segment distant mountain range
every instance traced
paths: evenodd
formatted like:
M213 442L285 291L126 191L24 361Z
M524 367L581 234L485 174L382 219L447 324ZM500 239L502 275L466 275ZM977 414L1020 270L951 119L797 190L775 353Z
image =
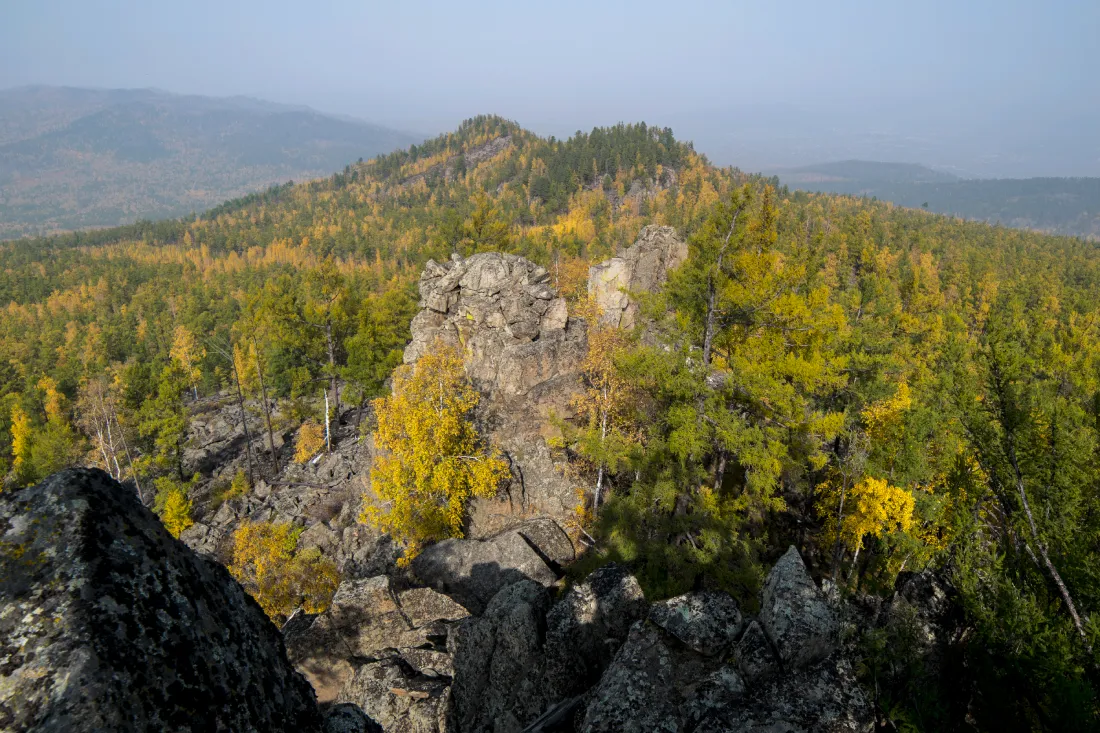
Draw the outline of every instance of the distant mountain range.
M243 97L217 98L178 95L156 90L100 90L53 87L24 87L0 92L0 239L72 229L118 225L139 219L172 217L206 209L228 199L283 181L329 175L352 162L420 142L415 135L347 118L325 115L308 108L282 105Z
M775 171L782 183L797 189L874 197L908 207L922 207L934 212L1008 226L1052 233L1100 239L1100 178L961 179L951 174L918 165L851 160Z

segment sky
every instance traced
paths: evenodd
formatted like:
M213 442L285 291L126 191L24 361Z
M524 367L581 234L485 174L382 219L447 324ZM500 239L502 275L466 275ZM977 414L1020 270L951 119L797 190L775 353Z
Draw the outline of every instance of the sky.
M1100 175L1100 64L1094 39L1100 36L1100 3L1095 0L926 0L906 3L889 0L670 2L474 2L315 0L307 3L278 0L2 0L0 31L0 89L31 84L113 88L154 87L174 92L222 96L245 95L315 108L433 135L476 113L499 113L544 134L562 134L624 120L669 126L717 162L758 170L851 157L919 162L978 175Z

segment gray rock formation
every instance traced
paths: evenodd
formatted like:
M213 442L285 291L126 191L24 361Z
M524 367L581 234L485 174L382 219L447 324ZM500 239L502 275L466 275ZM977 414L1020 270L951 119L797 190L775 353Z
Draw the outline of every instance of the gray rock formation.
M68 731L145 730L319 731L322 723L310 686L289 664L277 629L223 568L200 557L168 534L157 518L126 489L98 470L67 470L33 487L0 493L0 730Z
M386 577L343 583L330 610L311 620L292 619L287 625L288 646L299 665L311 659L328 671L344 665L334 700L355 704L386 731L528 733L559 731L839 731L867 733L872 723L870 704L854 678L851 661L832 635L820 635L819 593L793 603L789 589L802 589L805 572L796 553L786 557L771 571L765 585L765 613L783 612L782 642L801 651L781 663L760 622L745 618L733 598L715 591L693 593L649 605L636 581L623 567L607 565L567 590L555 604L539 569L517 572L504 583L471 584L470 553L500 553L491 542L463 541L457 564L431 563L442 592L478 600L495 587L494 595L468 615L466 606L423 586L397 590ZM547 570L557 530L545 522L543 542L551 551L536 554ZM507 539L506 547L521 537L523 525L494 539ZM319 648L328 650L325 655L299 656L299 651Z
M741 675L750 685L771 677L779 671L779 664L770 642L757 621L753 620L748 625L736 649L735 657Z
M473 536L489 534L507 524L506 514L540 513L559 518L567 516L576 502L573 485L564 474L565 466L554 459L548 444L552 414L564 419L572 414L571 399L579 388L577 369L587 349L585 322L569 318L565 301L554 293L547 270L518 256L484 252L464 259L456 255L447 263L429 262L420 278L421 311L414 317L411 328L412 339L404 354L405 363L413 363L438 341L463 348L468 376L483 396L477 418L491 440L503 450L512 467L512 482L507 488L507 503L476 500L471 511Z
M454 729L448 724L450 688L446 680L422 675L395 656L359 666L339 694L338 701L357 705L387 733L440 733Z
M825 733L847 733L872 730L873 720L870 702L857 682L850 661L842 655L835 655L815 665L790 671L754 688L750 687L747 696L737 705L714 711L695 728L696 733L773 733L779 731Z
M648 617L651 621L695 651L706 656L722 655L729 651L740 635L742 628L742 618L737 602L725 593L702 592L688 594L654 604Z
M518 525L484 540L448 539L425 548L411 563L412 572L420 582L454 598L472 611L481 612L502 587L530 578L546 587L555 584L560 576L560 565L573 561L573 547L567 535L550 520L542 519Z
M761 623L765 617L789 652L782 668L760 623L752 619L746 626L734 600L717 593L690 594L652 605L647 621L635 623L627 640L588 697L582 732L633 730L775 733L779 731L868 732L872 725L871 706L855 678L850 661L835 639L836 618L825 617L819 604L824 602L793 548L769 573L765 586Z
M331 706L326 712L323 729L324 733L383 733L382 727L372 720L356 705L348 703L340 703Z
M546 619L545 663L540 690L545 702L549 703L582 693L598 682L601 675L625 640L633 623L644 617L648 609L644 594L636 579L620 566L609 564L592 573L585 581L570 588L560 602L554 605Z
M784 668L800 667L824 658L835 648L838 623L835 613L808 573L797 549L791 546L769 573L763 590L760 617L760 624L777 651Z
M334 422L334 450L304 464L289 463L276 478L258 479L246 495L222 500L218 495L227 488L234 474L247 466L239 409L235 403L211 398L191 407L198 412L189 429L188 470L209 470L192 493L196 508L196 522L180 538L194 550L225 562L230 558L233 531L244 521L290 522L305 529L299 540L300 549L315 547L335 563L343 578L365 578L391 571L399 552L386 536L358 522L363 484L357 478L368 474L373 458L373 443L369 436L361 440L355 426L356 412L346 411L344 423ZM253 444L265 475L270 465L260 425L253 425Z
M630 329L638 322L639 306L629 293L655 292L664 284L670 270L675 269L687 259L688 247L671 226L648 226L643 228L634 244L612 259L592 267L589 271L588 290L594 297L602 312L601 319L609 325Z
M599 683L588 706L581 729L585 733L612 733L629 730L678 733L682 728L675 687L676 672L672 656L660 632L654 627L638 622L632 628L628 639Z
M455 720L459 731L521 731L525 723L541 714L539 690L534 683L538 678L529 673L542 664L543 654L542 630L551 600L546 589L534 581L524 580L502 589L492 600L481 617L459 623L448 640L448 649L454 660L453 696Z
M321 702L343 699L360 704L370 713L374 709L362 704L364 700L344 691L359 668L362 659L399 658L404 666L424 673L449 674L449 660L434 659L430 649L437 640L446 640L446 624L466 617L469 612L456 602L429 589L422 588L395 593L388 575L373 578L345 581L339 586L328 611L300 623L295 618L288 622L284 631L289 658L312 684ZM377 678L375 672L366 672L360 681Z

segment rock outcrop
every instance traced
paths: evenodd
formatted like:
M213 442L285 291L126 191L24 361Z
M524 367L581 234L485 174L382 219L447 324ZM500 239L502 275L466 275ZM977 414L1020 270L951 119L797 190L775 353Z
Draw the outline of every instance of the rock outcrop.
M200 557L169 535L157 518L129 491L101 471L76 469L58 473L36 486L0 494L0 729L68 732L114 730L319 731L322 723L310 685L289 665L278 631L223 567Z
M368 475L373 458L373 443L369 436L360 439L356 425L357 411L345 411L343 421L333 422L334 450L304 464L288 464L276 478L259 478L245 495L222 499L218 494L225 491L236 471L246 469L245 442L236 403L193 405L199 413L189 429L187 470L197 470L215 459L219 466L191 492L196 506L195 523L180 538L196 551L226 563L230 557L233 531L246 521L290 522L304 530L298 541L300 549L315 547L335 563L343 578L366 578L391 571L399 551L387 537L358 521L363 483L357 478ZM270 454L261 448L267 444L259 425L252 425L253 445L258 464L262 459L262 474L270 465Z
M465 259L455 254L448 263L428 262L419 282L420 310L411 323L412 339L404 354L405 363L413 363L437 342L462 347L468 376L483 396L477 419L493 441L502 449L512 465L512 480L507 489L507 504L475 500L471 510L471 532L477 536L492 534L508 524L510 515L542 514L559 520L569 515L577 502L573 483L565 475L567 467L553 455L547 439L557 433L551 417L569 420L573 415L572 399L580 390L579 367L587 351L587 325L583 320L570 317L565 300L554 291L548 271L519 256L495 253L479 253ZM589 289L603 309L605 322L631 328L638 318L638 306L627 293L659 290L670 272L687 258L687 246L670 227L644 227L636 243L616 257L589 270Z
M284 632L289 658L313 685L321 702L329 702L342 696L350 680L359 673L360 688L374 672L360 673L364 660L391 659L395 663L433 677L450 674L450 660L440 658L433 649L442 648L447 636L446 624L468 617L469 612L455 601L426 588L395 591L388 576L378 576L368 579L346 580L339 586L329 609L315 617L289 620Z
M518 570L509 582L479 586L473 596L460 563L455 578L447 580L448 565L435 566L443 592L419 586L398 590L386 576L342 585L330 610L310 621L288 623L288 647L298 664L315 663L322 669L344 668L337 692L324 698L355 704L387 732L450 733L481 730L496 733L549 733L553 731L666 731L670 733L756 731L869 732L872 708L854 676L852 660L835 636L836 619L821 610L826 598L806 573L797 552L790 552L768 573L760 619L746 616L732 596L714 591L695 592L650 605L637 582L623 567L609 564L568 589L555 603L549 584ZM471 609L443 593L479 600L490 588L497 588L488 602ZM300 652L321 646L328 655L302 656Z
M478 413L479 423L512 464L512 477L505 502L475 501L471 511L473 536L491 534L510 523L508 516L540 514L565 518L577 502L572 483L564 476L565 466L553 457L547 438L552 432L550 415L565 419L572 415L571 399L579 389L578 367L587 349L586 323L569 317L566 302L552 290L549 272L523 258L510 254L482 253L463 259L456 254L449 263L429 262L420 278L421 311L414 317L411 328L412 339L404 354L405 363L413 363L437 342L462 347L468 376L483 397Z
M485 539L448 539L430 546L413 559L411 566L414 575L423 583L455 598L468 608L480 612L503 587L522 580L533 580L547 587L557 582L561 575L561 567L574 560L574 550L570 539L560 527L550 519L539 519L523 523Z
M871 706L855 678L851 662L835 639L836 620L822 611L825 600L793 549L768 573L760 623L752 619L746 626L734 600L718 592L693 593L656 604L650 609L648 621L635 623L626 641L589 697L580 731L588 732L632 730L717 732L764 731L870 731L872 724ZM765 628L781 629L779 655L773 649Z
M780 660L785 667L799 667L822 659L835 648L838 623L835 613L808 573L798 551L792 545L772 569L763 588L760 624L777 651Z
M639 314L639 306L629 293L655 292L666 282L669 271L676 268L688 258L688 247L671 226L648 226L643 228L634 244L615 257L589 269L588 290L594 297L602 312L601 319L605 324L628 329L636 325Z

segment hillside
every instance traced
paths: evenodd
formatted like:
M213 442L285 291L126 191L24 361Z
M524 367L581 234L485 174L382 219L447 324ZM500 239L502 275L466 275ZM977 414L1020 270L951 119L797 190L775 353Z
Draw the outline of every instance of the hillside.
M361 580L376 571L375 556L427 575L454 543L432 543L467 532L493 538L460 556L478 606L490 601L478 570L520 555L541 573L576 581L611 562L628 569L650 603L696 590L726 593L762 622L775 595L765 569L804 558L809 573L858 616L843 633L845 677L858 676L883 726L927 730L1088 730L1096 727L1100 536L1100 254L1089 241L974 223L864 198L785 190L776 181L713 166L666 128L622 124L561 140L544 139L498 117L478 117L449 134L346 168L333 176L248 195L189 219L0 243L0 468L8 492L74 463L96 465L133 485L173 533L225 561L279 623L299 608L324 610L341 572ZM502 521L559 521L570 533L561 555L533 552L530 539L496 532ZM893 614L895 588L929 589L936 618ZM555 481L554 507L530 501ZM941 646L930 625L955 629Z
M844 161L781 171L777 173L783 183L802 190L838 193L873 197L907 207L924 208L937 213L1012 227L1095 239L1100 238L1100 178L963 179L918 165L859 161Z
M117 225L141 219L156 219L201 211L229 198L262 189L275 183L324 175L353 161L414 143L414 136L378 126L326 116L306 108L284 106L245 98L224 99L175 95L152 90L96 90L42 87L0 91L0 239L53 231Z

